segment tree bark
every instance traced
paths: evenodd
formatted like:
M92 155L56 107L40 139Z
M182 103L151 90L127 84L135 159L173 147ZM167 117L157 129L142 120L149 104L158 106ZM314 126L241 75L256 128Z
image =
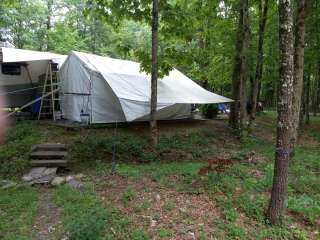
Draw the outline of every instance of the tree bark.
M236 53L234 61L234 66L232 78L232 94L234 101L231 105L231 109L229 123L231 127L240 131L240 135L242 130L246 109L245 90L247 74L248 49L249 47L249 37L250 33L249 26L248 3L248 0L240 0L239 18L238 31L237 36L236 49Z
M158 20L158 10L158 0L153 0L152 19L152 63L151 84L151 98L150 115L150 119L151 141L153 147L157 146L158 140L158 131L156 118L157 104L157 91L158 69Z
M259 84L261 87L261 82L263 70L263 47L264 41L265 27L267 19L268 7L268 0L264 0L264 4L263 5L263 0L259 0L259 13L260 17L259 22L259 34L258 46L257 61L255 77L253 81L252 92L251 97L252 95L251 101L252 107L250 117L250 122L254 120L255 118L256 113L256 109L258 98Z
M47 9L48 13L47 17L46 28L47 32L46 32L47 48L48 52L51 48L49 38L49 33L51 29L51 17L53 5L53 0L47 0Z
M316 110L317 114L319 112L320 96L320 58L319 58L317 66L318 70L317 76L316 87Z
M303 85L304 65L304 57L305 35L305 20L307 12L307 4L308 0L298 0L297 14L295 34L295 42L294 65L294 80L293 89L295 94L293 96L293 104L292 108L293 114L293 123L292 146L293 151L298 138L299 118L300 114L302 94Z
M309 64L309 70L306 80L307 81L306 84L306 89L305 94L306 92L305 106L306 124L307 125L311 124L310 123L310 94L311 78L311 68Z
M274 176L270 202L267 212L267 219L273 224L281 220L283 212L285 208L285 204L287 197L288 175L288 166L290 155L290 150L291 148L290 141L292 133L292 112L291 108L292 106L293 84L294 64L293 39L293 25L292 2L291 0L279 0L279 41L280 59L279 66L280 64L279 77L280 79L278 109L277 132L277 138L275 156Z

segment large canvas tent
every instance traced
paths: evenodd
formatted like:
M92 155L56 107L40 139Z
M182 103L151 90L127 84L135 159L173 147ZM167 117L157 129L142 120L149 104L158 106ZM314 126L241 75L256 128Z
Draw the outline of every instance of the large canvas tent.
M64 118L75 121L81 121L84 115L89 116L90 123L103 123L133 121L148 120L150 109L150 75L140 71L140 64L135 62L116 59L78 52L72 52L67 58L60 70L61 90L61 105ZM190 117L191 112L191 104L201 104L230 102L231 100L222 96L215 94L204 89L179 71L174 69L169 75L158 81L158 94L157 119L178 119Z
M6 96L7 107L20 107L34 99L38 93L40 94L42 90L39 85L39 81L43 80L50 60L58 64L62 63L66 56L47 52L43 52L11 48L1 47L0 50L0 87Z

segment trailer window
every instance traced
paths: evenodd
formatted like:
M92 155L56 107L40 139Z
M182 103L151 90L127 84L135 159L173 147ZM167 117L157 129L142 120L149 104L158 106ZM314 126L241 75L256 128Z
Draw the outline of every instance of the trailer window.
M2 68L2 74L7 75L21 75L21 65L17 64L2 63L1 70Z

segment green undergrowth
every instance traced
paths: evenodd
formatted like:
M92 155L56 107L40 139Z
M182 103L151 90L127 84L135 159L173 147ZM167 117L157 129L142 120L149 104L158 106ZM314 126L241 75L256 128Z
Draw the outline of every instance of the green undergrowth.
M33 221L37 211L38 193L35 188L25 186L21 186L7 190L0 190L0 239L5 240L17 240L15 239L24 240L22 239L28 240L30 239Z
M63 210L63 215L62 219L66 233L68 234L70 240L76 240L123 239L133 239L140 240L149 239L147 235L140 229L134 228L130 219L122 214L120 210L115 208L112 206L103 206L102 202L97 197L93 189L88 188L82 192L66 187L60 187L55 192L54 196L56 202Z
M34 144L41 142L41 135L40 130L36 128L32 122L26 121L24 122L19 122L15 125L9 129L4 145L0 145L0 176L7 178L9 177L11 178L17 175L22 173L29 163L28 159L31 146Z
M240 142L228 136L217 134L207 129L201 129L191 132L184 130L160 135L156 153L150 149L146 134L128 129L119 129L116 139L111 128L65 130L59 127L39 125L33 122L19 122L9 131L5 145L0 147L0 170L1 178L12 177L17 179L28 165L28 154L32 145L44 141L67 143L70 149L70 158L72 170L81 172L94 178L109 176L112 166L112 156L115 146L116 166L116 174L122 177L132 179L137 182L146 176L163 189L168 189L195 195L204 194L214 201L222 217L215 222L217 238L225 239L308 239L311 232L318 228L320 216L320 177L319 148L298 146L289 166L288 211L281 225L272 227L266 222L264 213L268 206L273 179L274 145L270 142L261 139L257 136L252 137L248 136ZM66 231L74 239L150 239L143 229L136 228L139 224L131 221L130 217L123 214L120 210L100 201L96 196L94 189L89 188L82 193L66 187L55 189L55 200L63 210L63 221ZM199 169L207 165L206 160L221 157L231 159L233 164L221 172L212 172L206 176L198 176ZM139 192L129 186L119 198L127 208ZM275 114L267 112L258 119L271 129ZM155 233L159 239L174 237L174 233L167 229L160 229ZM147 202L135 205L136 210L142 212L151 205ZM163 211L168 212L175 207L171 202L163 206ZM2 220L1 214L2 230L10 221ZM12 190L16 198L25 197ZM254 161L250 162L247 157L254 154Z
M93 132L95 133L84 136L77 136L72 144L72 160L85 164L112 160L113 153L120 162L137 162L141 163L146 162L167 161L165 162L176 161L187 161L198 159L211 153L215 149L212 147L208 147L209 141L214 140L214 136L208 136L204 137L202 133L197 133L183 134L179 133L168 136L162 136L160 137L156 152L151 150L147 138L143 136L126 132L118 133L116 137L112 134L101 133Z

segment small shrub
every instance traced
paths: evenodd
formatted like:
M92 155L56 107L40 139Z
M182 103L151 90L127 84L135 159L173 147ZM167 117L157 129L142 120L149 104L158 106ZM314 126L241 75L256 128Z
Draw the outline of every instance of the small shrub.
M147 144L147 140L141 137L133 136L134 135L129 135L121 139L121 143L119 147L122 151L130 154L135 157L142 157L144 153L144 150L148 143Z
M225 209L223 212L224 216L227 221L234 222L238 219L238 213L235 209L231 208L227 208L229 209Z
M65 228L68 233L70 240L96 240L100 239L102 232L105 228L107 218L107 214L106 210L100 207L96 207L91 209L86 213L77 215L65 222Z
M122 202L126 204L134 199L136 195L136 192L131 188L129 188L123 192L122 195L121 200L122 198Z
M133 230L130 237L131 240L146 240L150 239L148 235L142 230L136 229L137 230Z
M299 213L301 213L310 223L315 224L316 220L320 218L320 202L306 195L301 195L303 196L295 197L289 197L288 204L288 208L293 211Z
M240 209L245 212L245 214L249 217L251 217L259 221L264 221L264 208L266 201L263 196L264 195L252 195L248 192L242 195L237 199L237 203L238 203Z
M246 237L246 234L243 228L232 223L230 224L226 224L225 227L226 234L229 238L234 239L248 239L248 237Z
M169 201L167 202L163 205L163 209L167 211L170 211L174 209L175 208L175 204L172 202Z
M81 192L72 189L65 186L57 189L55 192L54 198L58 205L63 208L63 221L66 230L71 240L99 240L106 226L106 222L108 219L110 214L103 208L93 192L88 190Z
M136 206L135 205L135 210L138 212L142 211L140 210L145 210L150 208L151 207L151 203L149 201L145 200L146 201L143 201Z
M160 238L164 238L171 237L172 236L172 232L170 230L164 229L160 229L158 233L158 235Z

